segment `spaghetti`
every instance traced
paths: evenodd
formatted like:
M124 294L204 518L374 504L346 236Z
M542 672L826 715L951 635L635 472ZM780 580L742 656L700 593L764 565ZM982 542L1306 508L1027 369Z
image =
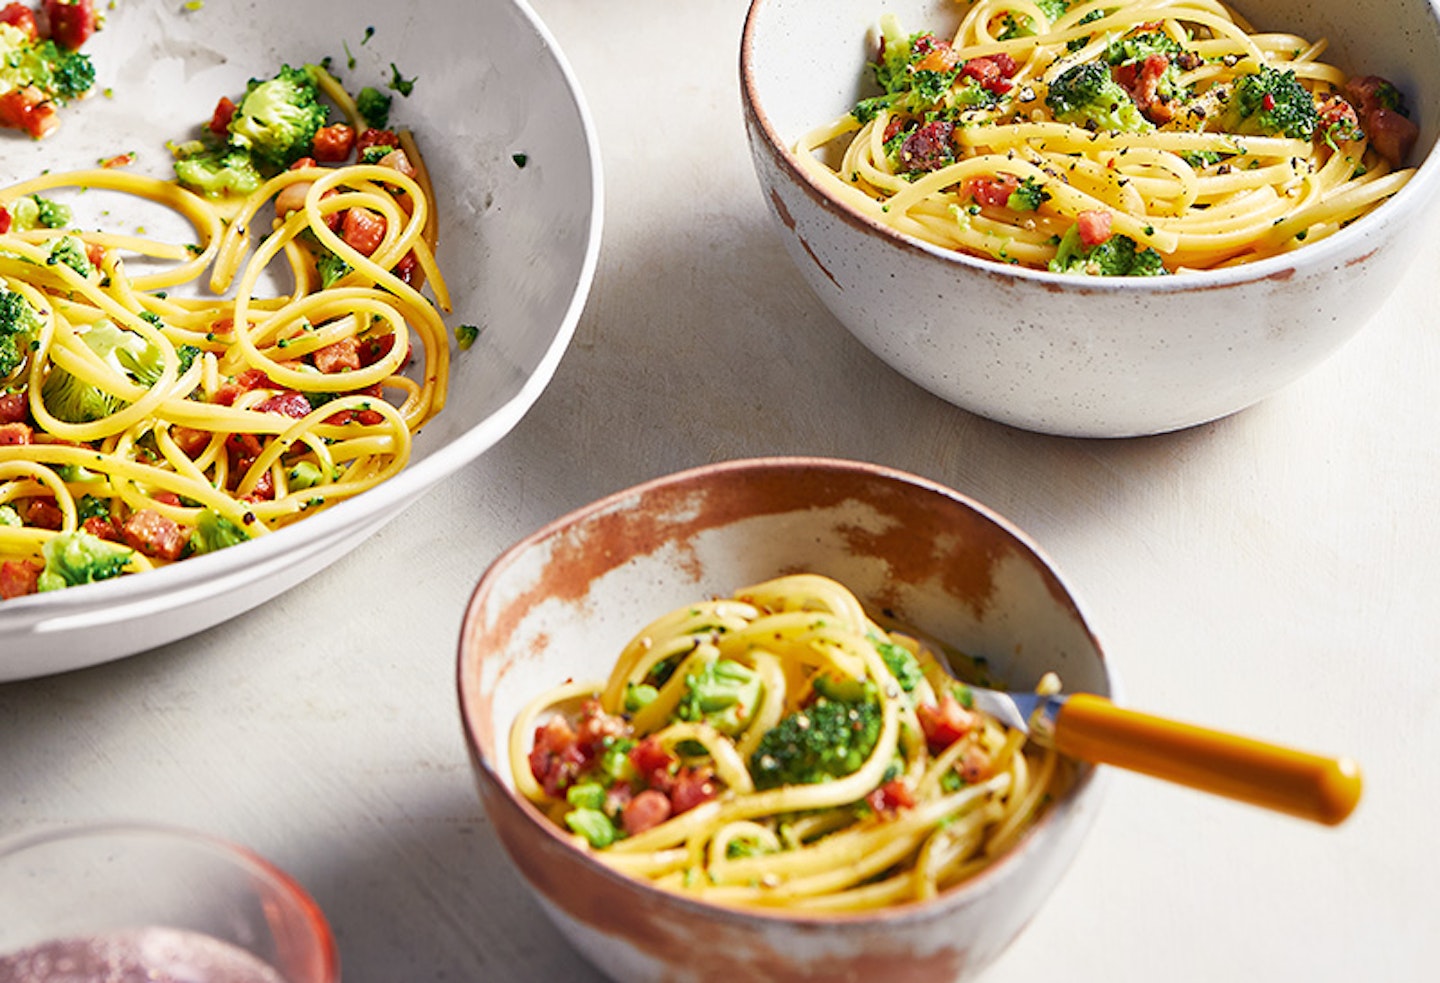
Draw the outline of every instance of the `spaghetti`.
M1402 165L1418 134L1394 85L1374 76L1350 78L1320 59L1327 45L1284 33L1259 33L1219 0L969 0L969 8L952 39L902 34L894 18L884 18L874 73L884 92L800 139L794 148L799 164L821 186L868 217L916 239L976 256L1058 272L1137 275L1206 269L1263 259L1331 235L1399 191L1414 171Z
M911 636L881 629L842 585L818 575L782 577L735 593L733 598L692 605L664 615L630 640L606 682L570 682L541 695L521 711L510 731L510 762L516 789L574 835L575 844L620 871L696 898L734 906L795 908L814 912L870 909L924 899L966 879L1014 844L1068 779L1066 763L968 705L968 691L942 668L934 651Z
M435 265L434 200L422 160L406 134L407 167L368 162L321 168L303 160L242 198L216 203L166 181L107 168L41 176L0 191L0 212L59 190L99 190L137 197L182 217L193 230L193 242L55 228L9 229L0 242L0 295L10 347L0 347L0 597L41 590L145 569L271 532L373 487L406 466L413 435L445 405L450 343L438 309L450 309L444 281ZM78 549L111 561L47 584L42 570L56 565L57 551ZM346 239L344 222L361 211L370 217L376 240L363 251ZM263 212L276 211L273 230L251 249L251 230ZM315 259L327 255L333 262L325 285ZM272 281L291 284L289 293L265 292ZM417 289L428 282L434 303Z

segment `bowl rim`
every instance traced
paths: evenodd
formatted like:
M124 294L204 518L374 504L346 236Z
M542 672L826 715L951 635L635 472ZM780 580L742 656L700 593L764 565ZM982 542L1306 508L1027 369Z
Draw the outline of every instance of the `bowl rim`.
M577 272L551 337L534 367L510 397L473 424L380 484L319 513L230 548L138 574L0 601L0 639L23 641L32 635L125 620L127 610L169 611L212 596L215 592L241 588L259 578L251 574L299 563L349 540L357 544L444 479L483 455L515 427L549 385L575 333L597 271L604 223L604 177L598 130L579 80L553 33L527 0L502 0L547 51L580 124L579 131L587 164L587 227ZM5 675L8 648L0 657L0 681L33 678L38 674ZM93 661L69 660L42 676L92 665ZM183 638L220 622L209 621L182 634Z
M911 237L878 222L826 191L797 163L794 153L772 124L759 95L754 66L756 39L766 6L783 0L750 0L741 36L739 59L740 94L746 129L754 153L765 152L793 185L818 207L861 233L871 234L904 253L1009 281L1031 281L1052 292L1060 287L1082 294L1138 293L1144 295L1219 289L1269 280L1289 280L1298 269L1343 266L1376 248L1366 242L1377 223L1368 220L1379 214L1390 224L1406 224L1436 196L1440 183L1440 136L1429 146L1410 180L1374 210L1322 240L1271 257L1234 266L1155 277L1081 277L1008 264L933 245ZM1440 50L1440 12L1434 0L1424 0L1431 31ZM764 187L767 199L775 194L772 188Z
M182 845L188 849L204 851L219 857L278 889L298 907L315 942L324 981L339 983L341 971L340 955L333 927L319 904L307 889L289 872L248 846L219 835L171 823L142 820L111 819L45 827L16 833L0 839L0 863L22 857L30 851L68 842L112 838L125 838Z
M947 498L994 524L1032 554L1064 592L1096 654L1113 699L1120 699L1121 686L1080 600L1049 558L1027 534L1001 515L971 497L934 480L885 465L825 456L780 455L726 460L697 466L653 478L604 496L556 518L500 553L482 573L466 606L459 634L456 685L462 727L472 762L485 781L501 792L508 807L519 810L551 845L561 848L566 856L621 889L639 891L648 898L711 918L738 923L755 921L798 926L921 921L979 901L997 889L1002 878L1023 865L1041 841L1057 835L1062 825L1079 821L1081 837L1095 817L1109 783L1109 771L1080 761L1073 786L1039 818L1008 851L962 883L931 898L859 912L796 912L792 910L728 906L667 891L644 880L621 873L575 845L538 808L504 779L482 747L473 713L469 681L485 657L470 641L479 631L480 613L493 586L526 552L594 516L611 510L624 501L655 490L719 474L796 469L862 474L886 483L906 485L922 492Z

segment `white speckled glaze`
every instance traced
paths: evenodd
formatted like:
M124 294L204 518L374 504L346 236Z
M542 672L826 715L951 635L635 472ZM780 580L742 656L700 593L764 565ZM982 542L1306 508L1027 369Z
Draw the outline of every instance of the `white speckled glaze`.
M1405 90L1422 132L1413 158L1425 161L1407 187L1373 213L1336 235L1284 256L1229 270L1161 278L1083 279L1015 268L939 250L893 233L829 198L798 170L787 148L806 131L846 112L859 96L870 28L887 12L897 15L905 31L953 29L966 7L946 0L752 0L741 46L741 85L748 136L759 181L788 250L808 283L839 321L878 356L926 389L968 410L1018 427L1062 435L1113 437L1158 433L1194 425L1235 412L1268 396L1317 365L1360 329L1384 300L1415 253L1409 242L1432 214L1440 167L1435 147L1440 117L1440 19L1431 0L1269 0L1235 5L1260 28L1330 39L1327 58L1353 74L1383 74Z
M807 457L731 461L672 475L615 494L564 517L512 547L486 571L473 594L461 633L457 686L476 780L490 820L520 872L566 937L606 974L623 983L778 983L801 980L937 983L971 979L1000 954L1041 906L1077 852L1099 806L1104 774L1084 765L1075 784L1013 850L971 881L935 899L865 915L806 916L728 909L680 897L618 874L574 847L547 818L514 791L507 752L510 725L525 703L566 679L604 679L626 640L663 612L785 573L812 570L847 584L866 603L989 660L1000 678L1016 688L1031 687L1046 670L1058 670L1069 689L1116 694L1112 674L1077 602L1037 548L1004 520L950 489L896 470L860 463Z
M391 121L414 131L436 185L440 213L438 258L451 290L454 310L447 324L479 324L482 334L471 349L454 357L448 404L415 440L412 461L399 475L365 494L269 536L150 573L0 603L0 681L55 673L115 659L195 633L274 597L352 549L434 484L487 450L515 425L547 385L573 333L594 275L603 211L599 153L588 109L560 49L524 0L446 0L420 5L338 1L211 3L190 14L176 1L121 4L88 46L97 68L97 86L115 93L71 105L56 135L38 144L11 133L0 139L0 170L9 180L41 171L93 166L95 160L125 149L138 151L137 169L164 176L170 169L164 143L208 119L218 95L243 91L246 79L331 55L347 85L385 84L391 61L417 80L410 98L395 98ZM347 68L341 41L347 41L358 64ZM353 35L336 34L336 25L353 25ZM374 36L361 45L364 27L374 26Z

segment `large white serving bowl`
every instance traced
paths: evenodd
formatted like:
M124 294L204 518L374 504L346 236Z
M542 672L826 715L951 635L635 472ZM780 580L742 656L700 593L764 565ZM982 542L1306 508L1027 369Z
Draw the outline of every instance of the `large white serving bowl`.
M721 462L665 476L603 498L566 515L511 547L486 570L475 589L461 629L457 678L461 716L474 775L488 818L526 883L563 934L610 978L625 983L793 983L797 981L943 983L972 980L1005 949L1040 908L1075 856L1100 806L1106 774L1090 765L1077 765L1077 778L1012 849L968 880L932 898L870 912L830 913L732 908L686 897L619 873L586 851L515 789L509 747L511 726L527 703L566 680L605 679L628 639L663 613L785 574L814 572L844 583L869 608L987 660L996 678L1019 690L1032 688L1047 670L1059 673L1067 689L1118 697L1116 677L1075 596L1037 546L1007 521L950 488L879 465L833 459L784 457Z
M185 138L196 124L207 120L219 96L243 91L247 79L327 57L351 90L391 80L391 64L416 82L409 98L395 97L391 122L413 129L433 177L440 209L439 259L454 298L449 324L477 324L482 332L470 351L454 353L448 404L416 439L411 463L401 474L375 489L269 536L155 571L0 603L0 681L50 674L119 658L205 629L277 595L345 554L437 482L480 455L515 425L548 384L569 342L593 279L602 226L602 180L594 126L574 76L553 38L524 0L433 0L421 5L349 0L207 4L190 13L177 1L117 4L87 48L97 67L97 88L112 92L66 107L59 132L39 144L11 133L0 134L0 173L13 180L45 170L83 168L121 151L137 151L139 171L168 174L167 140Z
M928 390L970 411L1022 428L1063 435L1114 437L1164 432L1212 420L1256 403L1315 367L1358 331L1380 307L1415 254L1415 237L1429 233L1440 172L1440 16L1431 0L1240 0L1234 6L1258 28L1330 39L1325 58L1350 73L1387 76L1405 91L1421 131L1411 162L1423 161L1417 175L1387 203L1340 233L1281 257L1226 270L1157 278L1086 278L1011 267L942 250L897 234L831 197L800 170L789 149L804 133L847 112L864 94L865 63L875 58L868 37L883 13L895 13L905 31L952 32L969 5L948 0L752 0L740 47L741 85L747 131L759 182L787 249L807 282L838 320L879 357Z

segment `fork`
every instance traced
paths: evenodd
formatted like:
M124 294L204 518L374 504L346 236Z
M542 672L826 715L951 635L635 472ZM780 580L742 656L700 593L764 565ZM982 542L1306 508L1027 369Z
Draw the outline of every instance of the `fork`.
M1337 825L1349 816L1360 799L1362 780L1358 764L1349 757L1332 758L1123 708L1095 694L1044 695L992 690L959 681L973 693L974 706L996 717L1000 722L1065 755L1088 762L1115 766L1324 824Z

